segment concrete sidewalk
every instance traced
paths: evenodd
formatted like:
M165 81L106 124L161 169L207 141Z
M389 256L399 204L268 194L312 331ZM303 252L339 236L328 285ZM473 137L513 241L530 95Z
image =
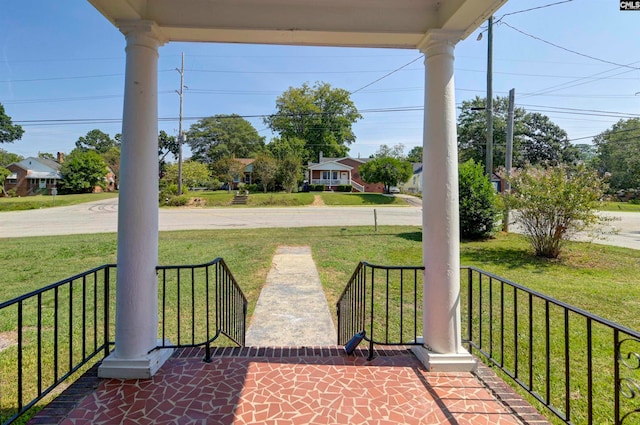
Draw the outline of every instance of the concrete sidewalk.
M337 335L315 265L311 255L311 248L307 246L301 247L280 246L277 250L267 277L267 282L260 295L246 337L245 346L297 346L332 346L337 344Z

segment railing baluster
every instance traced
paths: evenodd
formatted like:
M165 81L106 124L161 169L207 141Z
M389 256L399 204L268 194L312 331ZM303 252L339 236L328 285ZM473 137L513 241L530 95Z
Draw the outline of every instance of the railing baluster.
M530 292L528 297L529 303L529 329L528 333L529 339L529 357L528 361L529 389L533 390L534 383L533 376L533 362L534 352L533 347L534 341L533 332L534 334L533 325L533 296Z
M195 268L191 268L191 318L192 316L191 333L192 337L191 340L191 344L195 344L196 339L195 338L195 331L196 333L195 327L196 319L195 321L196 316L195 301L196 296L195 289Z
M564 308L564 346L565 368L565 411L566 421L570 423L571 417L571 391L570 382L571 384L570 375L570 356L569 341L570 337L569 332L569 310Z
M23 334L23 302L19 301L17 308L17 322L18 327L17 332L17 341L18 345L17 350L17 376L18 398L18 409L22 410L24 404L23 401Z
M42 393L42 378L43 368L42 345L42 328L43 324L42 319L42 293L38 293L37 296L37 393L39 397Z
M589 318L586 319L587 335L587 385L588 421L588 425L593 425L593 374L592 343L592 320Z

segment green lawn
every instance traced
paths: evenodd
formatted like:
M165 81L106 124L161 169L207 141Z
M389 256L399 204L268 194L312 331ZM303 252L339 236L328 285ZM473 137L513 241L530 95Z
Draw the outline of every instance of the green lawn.
M372 227L264 229L161 232L158 263L167 265L203 263L219 256L223 257L248 298L251 315L278 245L310 245L325 291L331 311L351 274L360 260L382 265L420 265L422 252L420 228L381 226L376 234ZM595 244L571 243L560 260L534 258L526 241L522 236L500 234L493 240L461 243L461 264L473 265L634 329L640 329L640 317L631 313L637 310L640 297L640 251ZM2 279L0 302L89 269L116 260L116 234L95 234L89 235L1 239L7 248L0 258L0 275ZM10 332L16 325L9 320L2 320L0 332ZM558 341L562 341L562 329L553 324L552 331ZM574 370L576 383L584 381L583 369ZM553 361L554 373L561 373L562 365ZM570 337L584 342L585 337L578 332ZM508 302L505 316L510 318L512 302ZM572 393L572 400L584 400L583 395ZM0 353L0 368L3 358L10 350ZM6 398L12 390L3 389ZM601 393L611 394L607 386ZM27 317L26 322L33 322L35 317ZM27 363L32 364L34 359L28 357ZM598 379L596 385L606 385ZM520 351L527 346L523 341ZM519 314L527 312L524 306Z
M402 205L406 206L407 204L403 199L391 196L386 196L382 194L374 193L358 193L354 192L350 193L334 192L311 192L315 194L319 194L326 205L335 206L360 206L383 205Z
M608 211L617 212L621 211L632 212L640 212L640 203L618 202L605 202L601 210L604 211Z
M0 212L5 211L13 211L35 209L55 207L72 205L94 201L117 197L119 193L109 192L104 193L63 195L51 196L40 195L24 197L12 197L10 198L0 197Z
M308 193L251 193L248 198L246 206L253 207L278 206L278 207L310 205L313 201L313 196ZM235 195L235 191L230 192L226 191L208 191L204 192L190 192L189 195L196 204L200 200L205 202L200 206L207 207L228 207L232 206L232 201ZM244 205L238 205L233 208L240 208L245 207Z

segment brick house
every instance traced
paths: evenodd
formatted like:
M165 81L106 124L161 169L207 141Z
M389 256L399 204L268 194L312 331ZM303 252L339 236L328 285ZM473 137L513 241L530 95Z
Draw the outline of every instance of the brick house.
M324 158L321 153L318 163L309 163L307 169L307 179L310 185L324 184L327 189L331 190L340 185L352 185L352 191L363 192L384 193L384 185L380 183L365 183L361 178L359 172L359 166L371 160L371 158L353 158L349 157L337 158Z
M17 196L29 196L41 194L48 195L53 195L53 188L58 188L63 177L60 172L61 166L64 160L64 154L58 151L57 160L47 159L43 158L29 157L21 161L10 164L6 167L11 173L6 179L4 183L4 191L0 191L0 195L15 188ZM95 186L92 193L104 192L112 192L117 189L115 175L111 169L107 167L104 186Z
M42 158L30 157L18 162L14 162L6 167L11 173L6 179L4 183L4 191L15 189L17 196L27 196L39 194L51 195L53 190L62 179L60 171L62 156L59 152L57 161Z

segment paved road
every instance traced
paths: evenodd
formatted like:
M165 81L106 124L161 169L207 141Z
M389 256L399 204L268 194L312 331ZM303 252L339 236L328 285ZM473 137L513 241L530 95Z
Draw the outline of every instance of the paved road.
M161 231L173 230L290 227L374 225L374 208L364 207L289 207L287 208L218 208L196 209L160 209L159 226ZM114 232L117 231L118 198L114 198L84 204L46 209L0 213L0 237L16 237ZM408 207L377 206L378 225L421 225L421 209L417 207Z
M293 208L219 208L197 209L160 209L159 223L161 231L175 230L289 227L346 226L374 225L374 207L313 207L309 206ZM104 200L65 207L0 213L0 238L33 236L117 232L118 198ZM606 211L605 215L620 218L612 223L618 234L609 235L603 240L595 240L594 242L631 248L640 249L640 213L622 212L610 213ZM405 207L391 206L376 206L378 225L421 225L421 207L414 205Z

